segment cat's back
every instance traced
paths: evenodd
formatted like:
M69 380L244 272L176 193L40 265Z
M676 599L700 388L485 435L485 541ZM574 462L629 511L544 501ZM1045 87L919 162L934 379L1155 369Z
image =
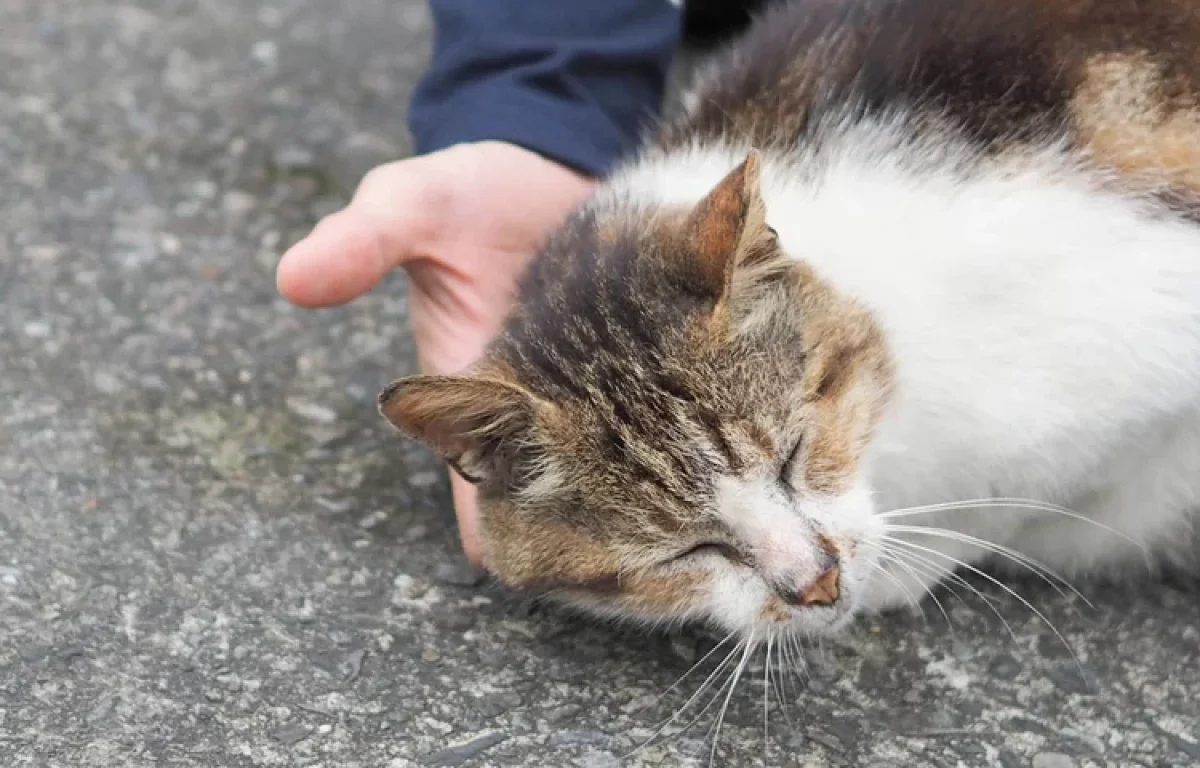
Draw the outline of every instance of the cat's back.
M765 14L745 38L714 63L707 77L690 97L687 113L661 131L655 144L668 147L720 139L765 148L810 147L824 139L831 124L844 125L848 120L902 116L935 131L950 131L984 155L1017 156L1055 143L1132 181L1145 182L1191 214L1200 209L1200 3L1190 0L806 0L783 5Z

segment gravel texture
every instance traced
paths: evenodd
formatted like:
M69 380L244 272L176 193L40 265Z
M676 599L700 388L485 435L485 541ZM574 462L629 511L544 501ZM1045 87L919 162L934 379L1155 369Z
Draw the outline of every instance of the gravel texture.
M712 711L688 732L625 757L696 689L716 655L679 687L658 698L713 642L700 635L650 636L593 625L490 587L459 562L444 478L428 455L393 436L374 412L373 397L382 385L413 367L404 280L398 275L352 307L312 313L293 309L275 296L272 269L282 248L346 199L363 170L407 152L402 109L428 52L428 16L418 0L358 0L343 12L319 0L149 0L114 4L81 0L8 0L0 4L0 158L6 182L0 186L0 766L579 766L708 764ZM942 595L954 632L937 609L864 625L843 642L810 651L808 673L772 683L788 702L785 714L775 697L764 734L762 661L757 659L730 698L715 763L739 766L1034 766L1038 768L1200 765L1200 605L1194 585L1082 586L1095 609L1032 582L1018 587L1066 639L998 588L987 591L1011 632L983 605Z

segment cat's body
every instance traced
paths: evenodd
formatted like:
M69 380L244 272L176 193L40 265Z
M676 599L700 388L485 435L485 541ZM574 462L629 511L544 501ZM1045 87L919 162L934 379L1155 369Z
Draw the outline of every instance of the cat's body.
M550 589L603 612L655 620L703 618L752 635L835 630L860 611L901 605L960 563L1026 556L1071 573L1156 562L1194 563L1200 480L1200 38L1200 8L1181 0L806 1L771 13L714 68L679 120L660 131L537 256L504 333L469 378L405 380L382 395L384 414L480 482L489 564L510 583ZM1079 517L1016 503L890 515L903 508L992 498L1022 499L1066 506Z

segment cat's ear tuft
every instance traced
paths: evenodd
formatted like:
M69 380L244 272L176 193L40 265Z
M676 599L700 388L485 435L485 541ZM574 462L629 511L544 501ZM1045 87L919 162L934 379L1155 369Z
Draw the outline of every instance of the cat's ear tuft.
M491 379L463 376L414 376L398 380L383 390L378 397L378 410L399 431L423 444L436 453L469 482L479 483L503 470L506 459L532 428L537 414L537 403L531 394L511 384Z
M761 190L761 154L756 150L751 150L744 161L723 178L697 205L690 215L687 224L688 246L695 261L694 265L707 291L719 299L727 296L731 290L736 269L740 266L756 263L775 251L776 235L766 222L766 209Z

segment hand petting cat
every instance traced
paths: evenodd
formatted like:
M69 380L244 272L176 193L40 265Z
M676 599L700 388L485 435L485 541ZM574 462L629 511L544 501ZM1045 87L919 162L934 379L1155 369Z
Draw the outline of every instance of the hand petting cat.
M511 303L514 282L542 240L592 189L595 182L528 150L501 141L460 144L441 151L380 166L366 175L348 207L321 220L309 236L289 248L277 268L277 285L284 297L302 307L321 307L346 303L367 292L394 268L404 268L410 280L411 320L422 372L452 374L472 364L498 329ZM473 563L482 565L474 487L452 473L452 488L464 552Z

